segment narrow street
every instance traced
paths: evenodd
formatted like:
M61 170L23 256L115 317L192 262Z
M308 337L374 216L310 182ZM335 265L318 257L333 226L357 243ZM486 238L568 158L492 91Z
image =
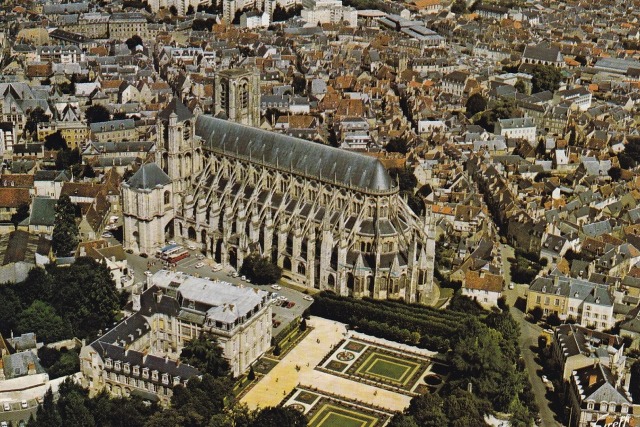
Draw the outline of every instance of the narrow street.
M537 340L542 330L539 326L528 322L525 318L525 314L519 309L514 306L519 297L525 299L525 293L528 285L517 284L513 290L507 288L511 282L510 265L508 258L515 256L513 248L507 245L500 244L503 275L507 287L504 293L507 299L510 309L511 314L520 326L521 333L519 343L521 353L524 359L527 372L531 382L534 395L539 408L539 412L543 427L554 427L562 425L555 420L555 416L549 407L549 402L546 397L546 388L542 381L540 371L543 368L536 362L534 351L531 349L537 347Z

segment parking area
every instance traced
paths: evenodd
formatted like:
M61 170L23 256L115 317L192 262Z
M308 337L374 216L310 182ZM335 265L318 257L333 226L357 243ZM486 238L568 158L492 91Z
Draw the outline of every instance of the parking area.
M14 427L25 426L31 416L36 414L38 402L34 399L30 399L26 400L18 401L11 400L7 400L0 402L1 409L0 416L0 422L5 422L9 426Z
M174 269L191 275L228 282L236 285L249 286L276 293L276 298L280 297L273 306L273 336L275 336L287 326L294 319L300 316L312 303L309 296L296 290L291 289L280 283L273 288L269 285L259 286L243 280L240 276L236 277L230 275L235 271L230 268L226 268L219 271L213 271L216 264L212 259L203 258L198 250L192 250L185 246L183 247L189 251L189 256L177 262ZM126 253L129 268L134 274L133 286L126 289L131 291L133 287L142 282L146 282L145 271L155 272L166 267L163 261L154 257L144 258L138 255Z

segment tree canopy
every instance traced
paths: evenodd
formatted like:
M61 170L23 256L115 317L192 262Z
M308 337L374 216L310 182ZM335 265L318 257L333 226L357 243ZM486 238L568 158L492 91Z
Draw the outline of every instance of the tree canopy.
M104 122L109 121L110 117L109 110L105 107L99 104L96 104L89 107L85 112L85 116L88 124L95 123Z
M76 221L76 207L71 201L69 195L62 195L58 200L57 204L52 237L52 245L54 253L59 256L68 256L71 252L75 251L78 243L79 230Z
M143 46L143 42L142 38L138 35L133 35L133 36L125 41L125 42L127 46L130 50L135 50L137 46Z
M562 78L560 70L558 68L551 66L538 64L533 67L532 74L532 87L533 93L536 93L544 91L554 91L558 89Z
M65 139L59 130L54 133L50 134L45 137L44 146L47 150L61 150L67 148L67 144Z
M466 106L467 117L471 117L478 113L485 111L487 107L487 100L479 93L475 93L467 99Z
M28 112L26 121L23 133L23 136L33 135L35 140L37 140L37 127L38 123L45 122L49 122L49 117L41 107L37 107L32 110Z
M253 253L246 257L243 262L240 273L246 276L254 283L261 285L273 284L279 280L282 273L282 269L273 263L266 257L261 257L258 253Z
M215 337L209 336L203 334L198 337L186 343L180 355L180 359L184 362L195 367L201 371L216 377L220 377L227 376L230 371L230 366L228 362L223 356L223 350Z
M388 152L395 152L405 154L409 151L409 144L405 138L392 138L387 144L384 148Z

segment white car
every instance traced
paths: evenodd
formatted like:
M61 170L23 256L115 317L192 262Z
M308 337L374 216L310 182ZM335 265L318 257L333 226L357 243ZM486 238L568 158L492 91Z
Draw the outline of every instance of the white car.
M239 277L239 273L235 271L231 273L231 276L235 278Z
M8 402L4 402L3 407L5 412L6 411L11 411L11 404Z
M200 268L204 266L205 264L203 262L199 262L195 264L195 268Z
M510 290L513 290L515 286L513 282L511 282L508 287Z
M273 284L272 286L271 284L271 288L275 290L281 290L281 286L276 284Z
M175 245L176 243L176 241L172 240L171 240L167 243L170 245Z
M26 400L22 400L21 402L21 406L24 410L25 409L28 407L28 404Z
M202 260L206 257L202 254L198 254L200 255L197 255L197 259L200 260Z
M546 375L542 375L542 382L546 384L548 381L549 383L549 381Z
M113 236L113 234L109 232L106 232L101 235L104 238L112 238Z
M246 276L243 275L239 278L243 281L246 281L247 280Z
M194 250L196 249L196 245L192 244L190 244L186 247L190 250Z
M309 296L310 295L307 295L303 296L303 299L307 301L313 301L313 297Z
M154 274L150 271L148 270L144 272L145 276L149 277L153 275Z

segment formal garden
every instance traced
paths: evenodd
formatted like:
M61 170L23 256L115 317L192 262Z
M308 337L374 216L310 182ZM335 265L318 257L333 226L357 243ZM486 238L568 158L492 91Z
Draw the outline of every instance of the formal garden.
M317 369L331 374L408 395L414 395L437 391L445 381L448 370L445 364L434 363L426 351L413 347L395 344L396 349L372 337L361 336L360 334L352 334L348 339L341 342L319 365Z
M283 406L291 408L304 413L308 421L308 427L365 427L384 426L393 415L384 410L366 405L361 402L315 390L311 390L303 387L298 387L285 399Z

